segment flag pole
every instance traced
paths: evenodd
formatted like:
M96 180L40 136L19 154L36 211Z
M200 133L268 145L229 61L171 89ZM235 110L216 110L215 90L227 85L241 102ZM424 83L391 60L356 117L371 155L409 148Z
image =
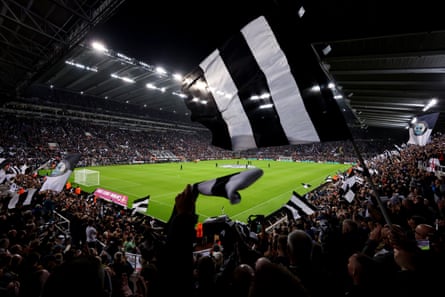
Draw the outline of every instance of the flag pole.
M369 170L353 138L350 139L350 140L357 155L359 161L362 166L364 171L364 175L372 189L374 197L375 197L381 212L387 224L391 227L392 225L391 221L386 210L386 208L383 204L381 200L376 187L372 180Z

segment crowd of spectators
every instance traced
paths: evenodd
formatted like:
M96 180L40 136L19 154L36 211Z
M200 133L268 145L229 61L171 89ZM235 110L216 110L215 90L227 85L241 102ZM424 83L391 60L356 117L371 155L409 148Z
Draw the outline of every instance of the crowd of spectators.
M169 151L180 160L185 161L217 159L230 159L235 157L276 160L281 156L290 156L294 160L306 160L326 162L330 161L351 163L356 161L356 153L351 146L342 142L318 143L295 146L268 147L255 150L248 150L241 153L224 150L210 145L211 134L207 131L183 131L179 130L161 131L156 130L146 131L87 121L71 119L57 119L34 117L29 118L17 117L11 115L1 114L2 128L0 134L2 141L0 148L0 154L9 158L15 163L37 166L63 152L76 152L81 153L82 157L78 166L88 166L122 164L131 164L135 162L143 162L148 163L156 161L155 151ZM358 141L357 145L365 158L370 158L388 149L393 149L393 145L386 140Z
M8 209L6 198L0 198L0 296L16 297L85 296L141 297L180 294L184 296L283 296L290 293L297 296L389 296L400 295L413 296L432 294L439 290L445 262L445 178L425 165L431 157L441 160L444 137L438 135L426 146L409 145L398 149L375 143L359 143L367 161L366 166L358 161L348 143L332 143L272 148L246 152L248 156L275 159L282 154L301 160L349 162L356 164L351 172L364 181L355 185L355 198L349 202L344 198L343 177L328 183L307 194L306 199L319 209L314 214L295 219L291 216L268 230L265 219L259 230L253 230L247 225L227 220L209 248L201 251L197 250L195 202L197 195L188 184L176 197L170 220L164 224L149 216L131 215L128 211L95 199L88 193L65 190L59 193L49 191L39 192L30 205ZM10 116L2 116L3 128L0 132L3 154L15 165L26 164L34 168L63 151L82 152L83 165L130 163L134 160L153 161L151 150L167 150L187 160L232 158L233 154L211 147L201 134L146 132L123 130L71 121L15 118ZM37 187L42 177L26 172L27 183ZM57 221L60 216L69 221L68 231L59 229ZM140 254L140 262L135 266L127 259L126 254ZM47 143L57 143L56 151Z

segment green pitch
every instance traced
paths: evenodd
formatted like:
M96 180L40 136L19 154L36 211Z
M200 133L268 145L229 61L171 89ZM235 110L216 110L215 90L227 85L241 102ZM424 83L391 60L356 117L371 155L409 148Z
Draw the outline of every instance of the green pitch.
M247 160L219 160L211 161L132 165L95 167L89 169L100 171L100 185L92 187L81 186L83 191L91 192L98 188L103 188L129 197L128 207L132 207L132 200L150 195L149 205L147 214L166 222L171 214L176 195L181 192L187 184L192 184L246 170ZM290 198L293 190L302 195L316 188L323 183L326 177L344 171L352 165L345 164L329 164L264 161L253 160L249 165L262 169L265 174L250 186L240 191L242 201L238 204L232 205L226 198L219 197L199 195L196 207L196 211L201 222L208 218L225 214L233 220L247 222L249 215L269 215L283 206ZM311 188L304 188L302 183L310 184ZM73 182L74 174L69 178Z

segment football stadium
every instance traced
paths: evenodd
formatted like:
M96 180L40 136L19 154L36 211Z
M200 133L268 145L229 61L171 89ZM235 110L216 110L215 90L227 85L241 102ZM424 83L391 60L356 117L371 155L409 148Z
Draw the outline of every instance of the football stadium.
M0 10L0 248L0 297L66 297L237 296L243 297L295 295L309 297L334 296L429 296L439 291L445 265L445 104L443 39L445 32L438 3L396 3L327 1L228 1L212 3L198 1L150 3L120 0L63 1L4 0Z

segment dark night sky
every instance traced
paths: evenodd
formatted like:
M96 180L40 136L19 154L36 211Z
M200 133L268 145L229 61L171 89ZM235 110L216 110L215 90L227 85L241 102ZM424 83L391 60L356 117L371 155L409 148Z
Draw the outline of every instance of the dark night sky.
M171 71L179 71L184 74L192 70L209 54L240 28L247 23L246 19L250 19L261 14L262 6L267 5L286 7L295 5L299 2L306 2L307 29L313 34L313 41L325 41L342 39L436 30L443 25L441 11L437 6L440 1L424 0L421 4L395 0L308 0L304 1L286 0L269 0L181 1L165 0L157 1L152 8L149 4L154 1L127 0L118 9L114 16L104 23L99 25L89 34L88 39L97 39L103 42L107 47L153 65L161 65Z
M225 1L223 5L219 6L211 1L190 1L162 1L151 8L141 4L146 1L127 0L118 10L115 15L106 22L100 25L88 35L88 39L96 38L105 43L107 47L150 64L176 67L183 73L190 71L203 59L232 34L241 28L246 15L252 14L254 10L248 11L240 9L234 10L237 1L229 0ZM214 9L218 12L208 13Z

